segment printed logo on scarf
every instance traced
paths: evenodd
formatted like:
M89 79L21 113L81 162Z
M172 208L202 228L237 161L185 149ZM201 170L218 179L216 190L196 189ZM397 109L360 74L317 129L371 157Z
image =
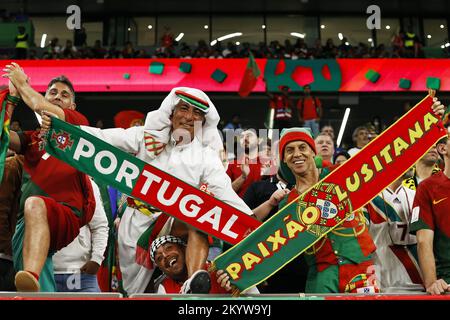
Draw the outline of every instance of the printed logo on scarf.
M64 152L66 149L70 150L74 142L71 138L70 134L64 131L59 131L61 132L56 132L52 134L51 139L55 141L56 143L56 147Z
M340 191L338 186L332 183L323 182L316 185L311 191L312 192L300 196L297 208L297 215L300 222L305 225L309 226L308 231L318 235L322 234L320 226L325 227L330 227L335 225L347 217L345 216L353 211L351 202L349 198L340 198Z

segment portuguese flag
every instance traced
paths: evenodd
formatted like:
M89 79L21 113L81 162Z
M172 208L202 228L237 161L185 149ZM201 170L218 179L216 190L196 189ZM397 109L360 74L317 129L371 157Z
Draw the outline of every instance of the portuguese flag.
M255 86L257 81L257 79L261 73L251 52L250 51L249 59L245 72L240 84L239 91L238 90L240 97L244 97L248 96Z
M111 200L108 189L108 186L97 179L95 179L95 182L99 188L103 206L107 217L109 230L107 247L106 247L104 255L105 257L99 270L97 273L97 280L100 288L102 292L113 292L112 285L112 279L113 269L115 265L115 252L116 248L115 244L116 240L116 232L114 222L114 215L115 209L112 209L112 205Z
M0 182L2 181L5 161L9 145L10 138L9 127L10 120L6 111L7 107L7 95L9 91L7 89L0 91L0 122L1 126L0 137Z

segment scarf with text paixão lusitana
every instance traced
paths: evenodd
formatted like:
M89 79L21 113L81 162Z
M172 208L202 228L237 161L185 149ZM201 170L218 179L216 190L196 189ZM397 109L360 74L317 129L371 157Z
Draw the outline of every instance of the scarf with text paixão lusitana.
M344 222L348 215L363 206L404 173L442 137L446 135L440 119L432 112L432 96L427 96L399 120L366 146L358 153L330 174L283 208L242 241L214 260L212 270L227 270L236 294L260 283L272 275L323 237L329 232Z

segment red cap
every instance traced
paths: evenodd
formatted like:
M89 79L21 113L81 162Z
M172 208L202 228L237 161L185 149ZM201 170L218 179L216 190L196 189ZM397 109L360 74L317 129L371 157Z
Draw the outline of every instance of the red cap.
M122 111L118 113L114 116L114 123L115 127L119 128L123 128L126 129L131 127L134 126L137 121L143 122L144 117L146 116L144 114L138 111L132 110L125 110L127 111Z
M285 146L289 143L293 141L303 141L307 143L311 147L313 151L317 154L316 148L315 146L315 142L312 136L307 128L291 128L289 129L284 129L281 135L279 146L279 154L280 160L283 160L284 150Z

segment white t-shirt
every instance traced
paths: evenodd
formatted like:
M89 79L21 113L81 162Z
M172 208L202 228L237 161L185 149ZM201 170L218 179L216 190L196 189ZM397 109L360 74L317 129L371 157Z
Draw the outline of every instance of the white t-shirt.
M381 292L388 293L414 291L423 291L420 278L420 268L414 253L413 245L417 244L416 237L409 233L409 226L415 192L401 185L395 192L388 188L383 191L379 197L385 201L372 202L367 205L372 208L369 231L377 248L374 258L377 278L379 282Z

